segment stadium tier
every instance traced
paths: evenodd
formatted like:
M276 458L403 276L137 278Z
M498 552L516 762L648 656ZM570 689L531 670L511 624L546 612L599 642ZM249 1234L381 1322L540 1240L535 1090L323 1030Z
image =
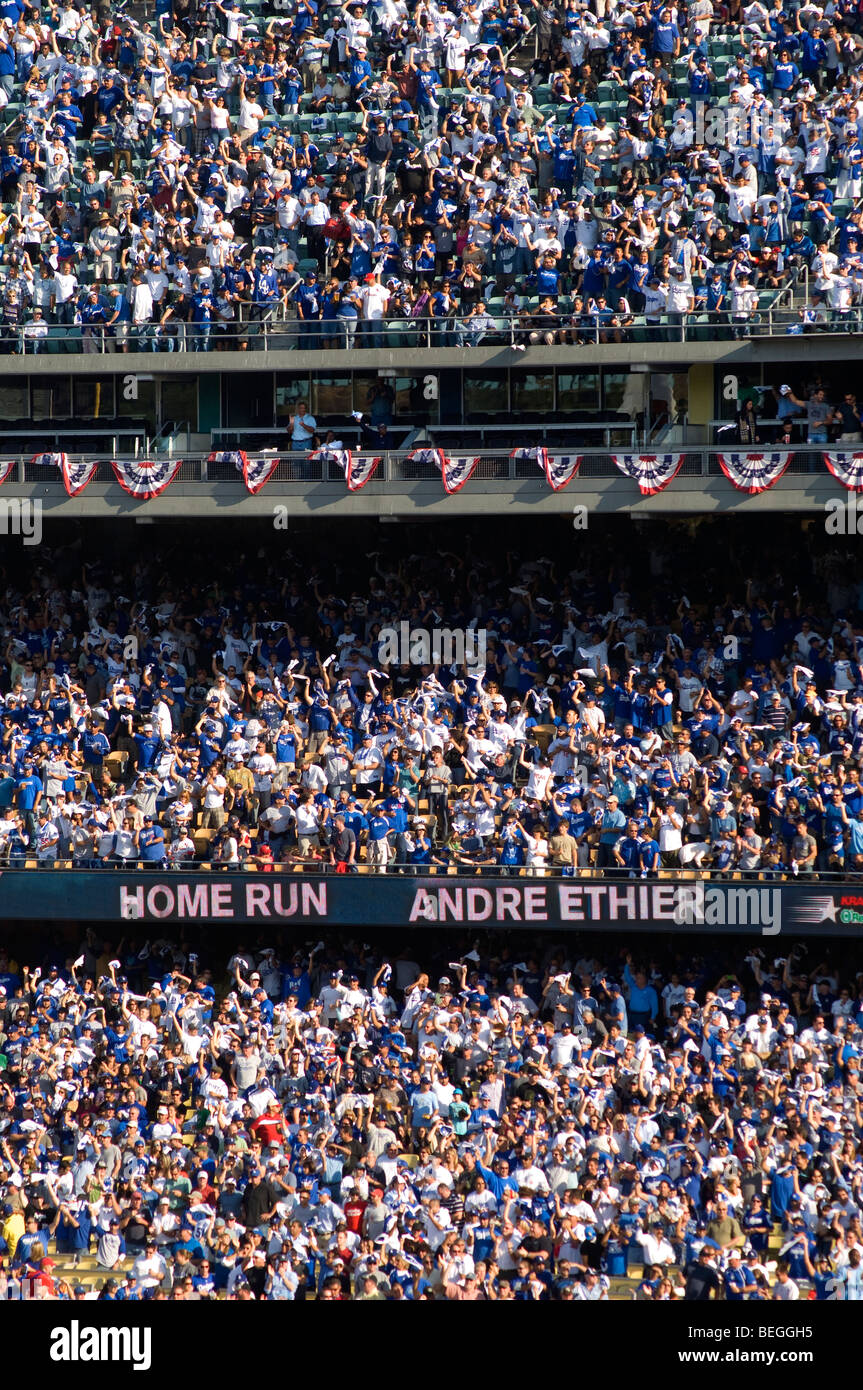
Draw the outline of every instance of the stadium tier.
M160 0L117 7L0 0L0 1090L0 1300L149 1301L723 1301L758 1305L863 1299L860 1058L863 1053L863 591L856 547L863 441L856 368L863 354L863 31L857 3L583 0ZM55 1359L80 1357L78 1318L67 1346Z

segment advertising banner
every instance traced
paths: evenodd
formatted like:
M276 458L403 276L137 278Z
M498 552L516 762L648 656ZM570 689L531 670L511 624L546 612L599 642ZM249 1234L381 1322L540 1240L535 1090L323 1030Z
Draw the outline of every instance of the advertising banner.
M722 934L821 936L863 936L863 884L750 881L589 879L371 875L232 872L183 873L160 869L151 872L52 870L7 870L0 873L0 916L15 920L35 919L168 922L260 922L326 926L484 926L494 929L537 925L547 930L706 931Z

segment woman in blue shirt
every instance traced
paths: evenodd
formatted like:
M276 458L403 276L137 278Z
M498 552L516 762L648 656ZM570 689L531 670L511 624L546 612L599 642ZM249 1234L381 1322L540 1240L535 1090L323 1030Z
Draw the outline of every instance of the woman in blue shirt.
M352 233L350 244L351 274L361 280L367 275L372 274L372 259L370 242L354 233Z
M423 233L422 239L416 251L414 262L418 281L429 287L434 275L435 267L436 249L432 232L428 230Z

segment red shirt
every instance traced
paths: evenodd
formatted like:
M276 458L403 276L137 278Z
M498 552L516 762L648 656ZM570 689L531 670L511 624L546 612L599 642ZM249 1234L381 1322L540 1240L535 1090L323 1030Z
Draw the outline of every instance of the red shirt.
M347 1229L352 1233L360 1234L363 1216L368 1203L359 1197L353 1196L343 1203Z
M273 1116L266 1113L253 1122L251 1128L255 1135L261 1139L262 1145L266 1148L272 1141L282 1142L284 1138L284 1124L282 1115Z

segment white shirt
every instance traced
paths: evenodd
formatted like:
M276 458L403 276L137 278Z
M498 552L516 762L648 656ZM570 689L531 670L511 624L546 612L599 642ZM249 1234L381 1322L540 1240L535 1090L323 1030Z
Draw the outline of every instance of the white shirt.
M364 287L361 292L361 297L363 305L363 318L368 321L375 321L383 318L391 293L383 286L377 283L373 283Z

